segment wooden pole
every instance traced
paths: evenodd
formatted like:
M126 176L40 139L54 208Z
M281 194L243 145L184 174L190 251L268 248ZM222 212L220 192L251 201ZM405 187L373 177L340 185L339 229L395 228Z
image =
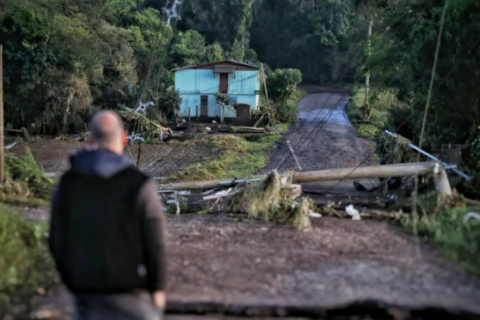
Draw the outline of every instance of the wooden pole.
M190 126L191 114L191 107L189 107L188 112L188 123Z
M269 110L270 108L269 98L268 95L268 91L266 83L266 77L264 69L263 63L261 63L261 67L263 79L263 82L265 90L267 102L267 106ZM254 124L254 127L256 127L260 124L263 119L265 114L262 114L262 115L258 121Z
M270 108L268 93L268 91L266 83L266 75L264 69L263 63L261 63L261 68L263 77L263 81L266 95L267 103L268 108Z
M3 92L3 48L0 44L0 184L5 180L5 164L4 157L5 159L4 138L4 115Z
M370 38L372 34L373 23L373 19L370 15L368 30L367 38L368 50L368 55L370 55L370 45L371 43ZM368 103L368 96L369 90L370 76L367 74L365 78L365 93L364 106L366 107Z
M196 109L196 122L199 123L199 109L197 104Z

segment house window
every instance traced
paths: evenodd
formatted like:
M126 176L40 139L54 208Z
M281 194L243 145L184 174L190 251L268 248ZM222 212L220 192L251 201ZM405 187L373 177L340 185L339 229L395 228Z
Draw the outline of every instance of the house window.
M220 77L219 92L224 94L228 93L228 73L220 73Z

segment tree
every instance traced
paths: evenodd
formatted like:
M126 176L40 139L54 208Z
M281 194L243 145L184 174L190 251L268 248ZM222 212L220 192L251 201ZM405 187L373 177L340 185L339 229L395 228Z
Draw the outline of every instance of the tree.
M355 0L355 7L357 12L362 11L366 17L368 22L367 33L366 55L369 56L370 54L370 49L371 41L370 39L372 35L373 27L373 14L371 8L376 2L376 0ZM364 107L368 109L368 97L370 81L370 74L368 70L365 70L365 92Z
M327 83L335 73L335 78L342 80L344 75L355 68L359 57L351 54L352 41L351 37L355 34L355 28L358 23L358 19L354 14L354 7L350 1L338 0L263 0L256 3L256 8L252 25L250 42L252 47L258 54L260 60L265 61L274 68L296 68L301 70L305 81ZM346 55L350 59L337 59Z

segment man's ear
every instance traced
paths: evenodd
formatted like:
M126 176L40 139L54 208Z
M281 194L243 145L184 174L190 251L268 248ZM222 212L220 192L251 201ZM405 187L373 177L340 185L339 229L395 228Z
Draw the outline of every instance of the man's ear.
M88 135L87 138L87 144L90 145L94 145L95 143L94 139L92 135Z
M128 135L126 131L122 131L122 142L123 146L126 146L128 142Z

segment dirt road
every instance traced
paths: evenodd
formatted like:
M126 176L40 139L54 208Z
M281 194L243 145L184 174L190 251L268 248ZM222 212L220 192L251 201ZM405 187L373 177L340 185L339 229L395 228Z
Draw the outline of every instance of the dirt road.
M169 311L193 313L199 310L249 314L249 306L264 312L287 316L324 317L340 312L347 314L352 310L347 307L353 303L375 302L376 309L370 304L357 305L354 314L378 314L372 319L388 319L388 313L378 311L378 307L389 306L410 309L421 314L422 310L437 319L443 319L444 313L433 314L435 310L480 313L480 280L466 273L428 246L387 223L320 218L315 220L313 232L305 233L286 228L218 216L170 216L169 221L169 276L168 293ZM372 144L358 137L346 118L343 109L348 98L340 93L311 93L300 103L300 123L293 127L286 137L298 155L301 168L306 170L341 167L354 167L371 161ZM33 311L52 310L64 313L53 319L70 319L71 298L60 285L46 296L34 298ZM296 164L285 141L273 154L267 170L278 168L282 171L295 170ZM448 315L446 319L462 319L457 315ZM224 319L221 315L201 319ZM198 319L191 316L185 316L180 319ZM345 183L344 188L351 188L351 183ZM178 317L168 316L172 320Z
M290 171L307 171L337 168L354 168L375 163L374 150L374 143L359 137L355 129L351 124L345 112L345 107L349 99L348 95L341 91L336 92L328 88L316 86L306 86L302 88L309 93L299 104L299 122L291 126L289 132L280 142L277 149L271 153L268 165L261 172L266 173L276 169L281 172ZM346 190L352 189L352 181L336 181L317 184L322 187ZM368 185L373 181L367 180L361 182ZM293 155L298 159L298 164Z

